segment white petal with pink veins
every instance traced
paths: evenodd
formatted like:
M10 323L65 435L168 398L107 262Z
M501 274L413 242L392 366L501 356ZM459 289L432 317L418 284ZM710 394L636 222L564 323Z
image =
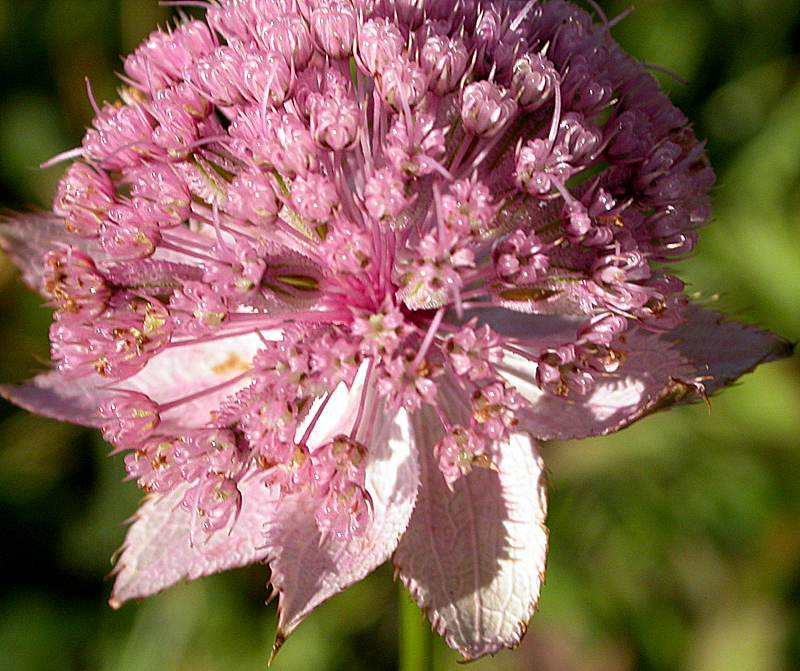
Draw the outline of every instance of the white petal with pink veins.
M137 391L146 394L158 403L165 404L220 385L238 378L236 382L165 412L162 419L165 423L178 424L184 429L202 427L212 419L211 412L219 407L225 398L248 384L249 380L246 374L251 368L252 359L264 344L255 333L231 338L185 346L168 348L152 359L143 370L124 382L110 385L116 388Z
M149 596L183 580L190 580L232 568L244 566L265 559L263 524L275 507L275 498L259 480L251 479L239 484L242 495L242 510L230 532L222 530L206 538L202 532L195 533L190 539L191 514L180 505L187 486L181 486L164 496L150 497L140 508L129 530L115 567L116 579L110 602L115 609L128 600Z
M364 422L356 438L367 446L366 488L372 498L373 514L371 523L365 535L343 543L331 535L322 536L314 517L315 503L306 493L285 497L269 525L266 544L269 549L272 588L279 594L279 625L275 645L276 652L286 638L315 607L364 577L390 557L407 525L416 500L419 478L415 444L406 412L387 412L371 389L364 415L368 419L376 408L373 423ZM341 419L339 425L332 424L328 437L319 437L321 443L340 433L349 433L355 418L353 409L361 392L361 385L354 385L346 404L337 404L325 409Z
M85 426L100 427L100 419L97 413L97 409L101 402L114 394L96 386L94 377L88 378L70 379L54 372L39 375L20 385L0 385L0 396L29 411L57 420Z
M123 390L137 391L146 394L159 404L168 403L214 387L220 388L166 412L162 418L162 430L178 427L182 430L205 426L212 418L211 414L225 398L248 384L249 380L246 374L250 369L253 357L263 344L257 335L250 334L216 341L170 348L157 355L138 373L130 378L117 382L106 379L94 374L78 378L70 378L54 372L41 375L21 385L0 385L0 395L28 410L59 420L87 426L100 426L96 410L102 401ZM238 378L233 384L225 383Z
M30 288L38 292L42 291L44 265L43 260L46 253L55 249L64 248L68 245L89 253L95 259L106 257L98 249L96 244L67 234L64 219L49 213L39 213L37 214L21 214L0 222L0 246L21 270L23 279Z
M601 422L607 421L622 409L629 408L636 408L646 393L646 385L640 380L628 378L612 382L602 382L596 386L587 399L587 409L591 414L594 420Z
M512 353L504 353L503 362L498 367L500 373L529 403L517 412L522 426L540 439L569 439L609 433L620 429L638 418L669 396L681 381L691 382L696 376L696 370L688 364L678 351L651 334L628 333L624 347L626 360L616 373L597 375L594 389L584 396L573 393L565 397L543 392L533 383L534 369L527 360Z
M300 443L312 421L324 404L324 408L305 442L312 449L316 448L337 434L350 432L354 425L361 393L369 365L366 361L358 371L350 388L340 382L330 394L329 398L320 397L315 400L303 421L299 425L294 439Z
M394 561L403 582L428 616L435 630L468 660L515 646L519 643L535 610L543 580L548 536L545 525L546 505L543 464L533 441L527 434L515 433L507 444L500 446L494 470L476 469L455 481L452 491L448 489L433 457L432 448L442 434L436 417L427 410L414 415L412 423L420 454L421 488L414 514L395 554Z
M513 352L505 352L498 371L530 404L518 413L523 427L539 439L570 439L609 433L621 429L646 414L677 403L701 399L703 390L710 395L761 363L781 358L791 353L791 346L784 340L767 332L724 319L720 314L692 305L688 310L686 323L667 333L654 333L639 329L630 330L614 347L624 354L624 362L615 373L597 374L595 387L585 396L574 394L564 397L542 392L533 382L535 365Z
M684 357L696 367L698 374L704 378L704 385L707 393L711 394L732 383L742 375L753 370L758 365L791 356L794 346L786 340L768 331L740 323L712 310L693 305L689 308L687 321L676 330L663 335L661 339L674 344Z

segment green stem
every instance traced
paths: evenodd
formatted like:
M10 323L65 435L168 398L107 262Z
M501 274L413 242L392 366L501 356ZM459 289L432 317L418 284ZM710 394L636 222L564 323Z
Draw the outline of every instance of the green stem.
M433 656L433 637L431 629L426 619L403 586L398 583L398 595L400 615L400 648L399 671L433 671L434 667Z

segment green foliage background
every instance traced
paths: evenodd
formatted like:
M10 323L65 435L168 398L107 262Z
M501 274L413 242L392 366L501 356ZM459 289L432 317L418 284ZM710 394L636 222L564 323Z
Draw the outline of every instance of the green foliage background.
M700 405L652 417L615 437L543 447L551 473L551 557L540 609L520 650L473 664L474 671L629 671L780 671L800 668L800 366L797 357L762 369L713 401L712 413ZM121 484L122 464L93 433L29 416L3 404L0 410L0 668L4 671L264 670L275 622L275 606L263 607L265 570L257 567L182 586L114 613L104 603L110 588L103 580L139 496L133 484ZM716 218L681 273L694 290L720 294L722 308L797 340L800 332L800 4L795 0L643 0L613 33L639 59L671 68L689 81L686 87L661 77L708 144L720 180L715 195ZM0 203L7 208L47 207L62 168L36 170L40 161L77 144L91 115L82 80L89 75L98 98L113 99L118 59L170 13L149 0L0 0ZM397 655L398 592L387 567L324 606L289 640L273 668L279 670L393 669ZM0 380L20 380L41 369L46 361L48 314L23 286L6 260L0 258ZM436 669L456 669L456 656L437 643ZM628 6L617 1L601 3L612 17Z

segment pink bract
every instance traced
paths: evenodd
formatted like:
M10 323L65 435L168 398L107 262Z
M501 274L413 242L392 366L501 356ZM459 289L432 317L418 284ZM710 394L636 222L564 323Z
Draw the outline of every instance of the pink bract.
M653 411L711 394L758 364L788 353L786 341L690 304L669 267L694 248L698 229L710 217L709 193L715 179L700 142L651 77L586 12L565 2L454 0L220 0L208 4L204 20L184 19L169 32L154 32L125 62L120 102L102 105L60 185L52 214L19 216L3 225L3 241L30 286L46 295L55 311L51 334L53 370L22 386L2 389L11 400L37 413L99 428L125 457L125 470L149 495L132 525L117 563L112 606L222 569L267 561L280 610L276 649L312 609L392 557L399 576L447 643L469 660L518 644L539 601L547 544L544 472L536 440L584 437L612 432Z

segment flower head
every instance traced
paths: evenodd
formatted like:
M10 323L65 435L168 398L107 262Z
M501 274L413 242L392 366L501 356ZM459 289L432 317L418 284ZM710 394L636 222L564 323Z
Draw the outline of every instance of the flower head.
M689 303L668 267L693 248L699 226L707 220L713 175L701 143L643 68L621 52L605 27L567 2L424 0L221 0L209 4L204 20L184 20L169 32L154 32L125 62L120 102L99 107L78 156L61 181L52 215L19 217L3 233L28 281L47 296L56 312L51 330L53 372L7 393L20 404L60 418L96 425L124 456L127 475L149 494L120 556L112 604L153 593L177 581L264 559L271 564L272 586L280 595L279 644L314 607L393 556L400 577L449 644L471 659L518 643L537 602L547 546L543 470L535 440L604 434L679 399L710 393L786 345L771 335L733 324Z

